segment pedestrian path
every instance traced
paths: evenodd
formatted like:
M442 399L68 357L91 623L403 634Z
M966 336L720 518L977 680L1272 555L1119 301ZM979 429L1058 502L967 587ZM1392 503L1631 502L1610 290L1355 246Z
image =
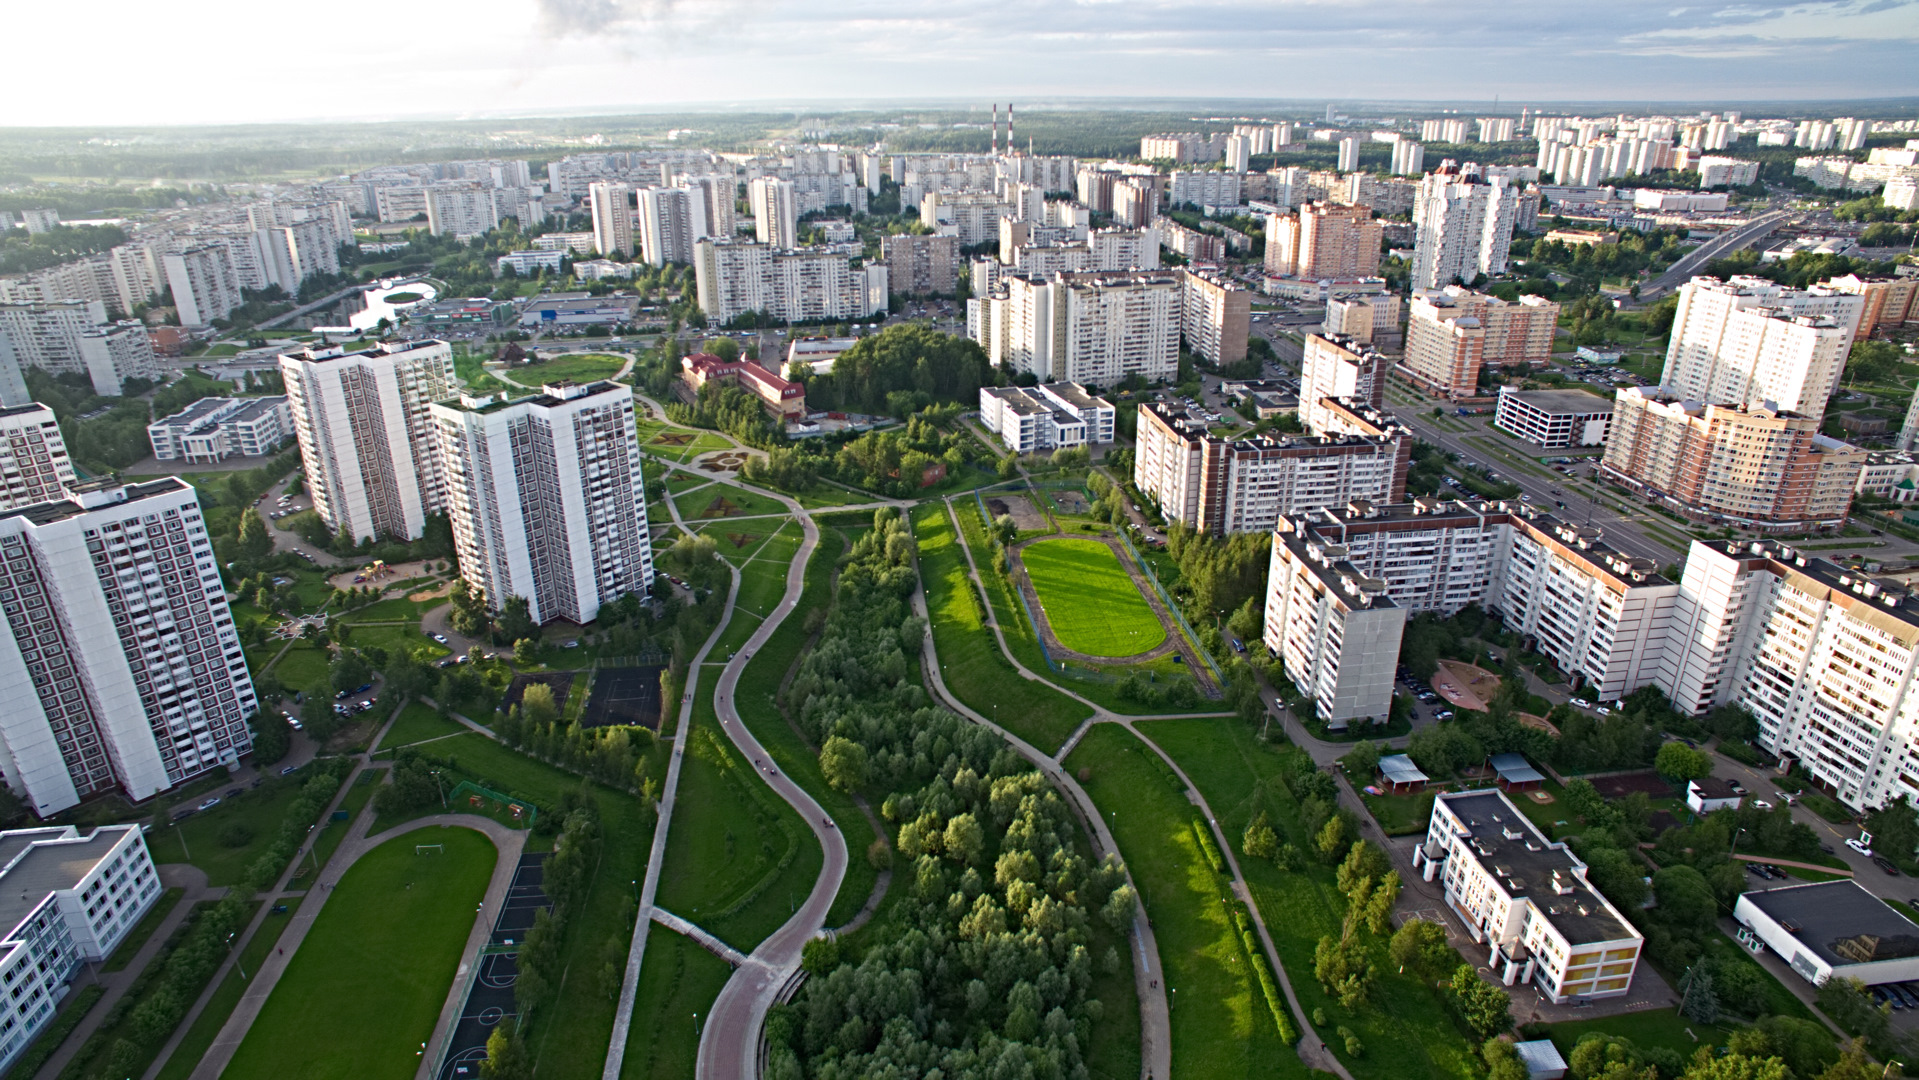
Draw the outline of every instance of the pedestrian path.
M744 964L747 957L731 946L697 925L656 905L651 912L651 919L667 928L688 937L736 968Z

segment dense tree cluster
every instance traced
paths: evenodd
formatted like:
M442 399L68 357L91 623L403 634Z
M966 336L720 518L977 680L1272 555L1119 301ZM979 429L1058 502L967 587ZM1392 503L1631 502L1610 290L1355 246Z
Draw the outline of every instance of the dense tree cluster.
M764 449L780 445L786 440L782 423L768 415L761 399L749 391L734 384L712 381L701 386L692 405L669 400L665 406L668 418L679 424L722 431L750 445Z
M510 707L496 726L501 741L526 753L619 790L640 791L646 795L645 801L651 804L658 781L648 776L646 755L653 742L653 733L644 728L623 727L583 728L576 722L562 724L549 686L535 682L524 689L521 703Z
M957 403L966 408L978 408L980 387L996 385L998 374L977 342L911 323L896 325L864 338L837 358L830 374L805 376L808 403L812 408L904 417L918 408L937 403Z
M814 975L794 1002L769 1018L769 1076L785 1080L886 1075L1083 1076L1082 1058L1103 1008L1089 993L1096 961L1114 971L1122 961L1111 945L1094 957L1096 920L1118 931L1129 924L1136 901L1117 862L1091 863L1080 851L1077 823L1062 799L997 736L930 704L912 675L925 629L906 604L915 582L913 541L900 517L883 511L845 560L836 605L788 693L808 736L832 750L834 782L880 799L913 884L864 955L836 955L833 945L813 949L807 960Z
M332 800L352 763L346 758L319 759L313 766L315 772L301 784L300 791L284 812L274 842L247 867L247 881L253 888L262 889L272 886L298 850L308 831Z
M763 459L749 459L743 473L747 479L790 491L804 491L823 477L889 497L906 498L920 491L936 465L943 465L949 474L989 455L976 442L960 432L954 422L962 409L956 404L926 408L910 416L904 427L871 432L844 441L810 440L774 449Z
M151 960L145 978L159 983L129 1014L121 1035L102 1048L96 1039L82 1046L82 1054L69 1068L69 1074L113 1077L139 1074L171 1035L231 950L227 939L245 927L253 909L249 893L236 889L220 902L195 905L176 944ZM88 1050L96 1051L92 1057L85 1056Z

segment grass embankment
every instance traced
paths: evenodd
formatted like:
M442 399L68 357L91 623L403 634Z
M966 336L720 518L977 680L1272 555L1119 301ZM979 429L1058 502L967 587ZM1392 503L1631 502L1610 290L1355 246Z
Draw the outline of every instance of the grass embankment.
M634 1020L621 1073L622 1080L694 1076L700 1023L733 970L727 963L686 937L656 927L649 936L645 960L637 987Z
M244 994L250 980L242 977L237 969L229 971L159 1073L157 1080L188 1080ZM292 897L282 902L289 910L279 915L270 915L242 952L238 968L255 974L270 952L277 947L279 940L303 901L304 897Z
M959 700L1045 752L1055 751L1090 712L1084 705L1042 683L1023 678L1004 657L985 621L980 601L943 503L924 503L913 512L912 521L919 548L919 565L944 683Z
M1162 645L1167 637L1165 628L1107 544L1078 538L1034 542L1019 553L1054 633L1065 647L1092 656L1119 657L1134 656Z
M1278 869L1272 862L1247 856L1241 844L1245 828L1257 812L1264 810L1283 841L1309 853L1312 846L1300 823L1300 808L1281 780L1296 749L1259 744L1251 729L1232 720L1172 720L1145 722L1141 730L1177 760L1205 797L1234 851L1308 1020L1321 1008L1330 1022L1305 1036L1326 1042L1359 1080L1420 1077L1469 1079L1482 1072L1465 1030L1434 988L1412 976L1398 974L1386 953L1385 940L1360 929L1379 976L1367 1003L1349 1010L1324 991L1314 976L1314 950L1322 935L1339 936L1346 903L1334 885L1334 868L1315 861L1291 872ZM1364 1052L1351 1055L1333 1029L1343 1026L1358 1036Z
M1070 770L1090 770L1084 786L1104 815L1130 868L1154 930L1171 1010L1172 1074L1177 1077L1305 1077L1310 1074L1291 1046L1282 1041L1262 994L1254 968L1234 925L1224 879L1212 870L1191 827L1198 815L1169 769L1131 733L1114 725L1097 725L1082 740L1065 763Z
M433 841L444 845L444 854L416 855L417 835L402 835L363 855L344 875L222 1075L229 1080L330 1080L337 1077L406 1079L418 1070L417 1047L429 1037L455 974L479 904L499 855L485 835L466 829L434 830ZM313 1039L314 1017L327 1017L329 1038Z

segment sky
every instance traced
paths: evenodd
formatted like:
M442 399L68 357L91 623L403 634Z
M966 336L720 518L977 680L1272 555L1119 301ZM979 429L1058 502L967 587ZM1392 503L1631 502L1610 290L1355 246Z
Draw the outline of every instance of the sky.
M1510 102L1813 100L1919 95L1919 0L1815 0L1797 3L1594 0L932 0L336 0L322 3L262 3L257 0L97 0L80 6L33 0L9 12L7 63L0 69L0 126L205 124L619 111L696 104L776 105L845 100L1037 101L1059 97L1340 99Z

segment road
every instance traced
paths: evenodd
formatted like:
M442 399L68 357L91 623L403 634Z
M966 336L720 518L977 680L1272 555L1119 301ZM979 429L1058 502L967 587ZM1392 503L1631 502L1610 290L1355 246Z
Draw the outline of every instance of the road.
M1643 303L1657 299L1688 281L1706 263L1743 248L1775 231L1790 215L1785 211L1771 211L1743 226L1714 238L1682 257L1657 278L1641 287L1639 301Z
M742 722L736 707L737 683L746 666L796 608L803 589L807 563L821 536L818 526L795 501L761 489L753 489L781 500L798 517L805 536L789 567L784 597L722 671L715 690L716 713L729 740L756 766L760 779L799 813L824 851L823 867L809 895L787 922L760 943L722 987L701 1033L696 1070L700 1080L757 1080L759 1073L758 1046L766 1015L799 969L802 949L821 932L847 870L848 854L843 835L826 811L798 784L772 766L771 757ZM735 569L735 592L740 577Z

